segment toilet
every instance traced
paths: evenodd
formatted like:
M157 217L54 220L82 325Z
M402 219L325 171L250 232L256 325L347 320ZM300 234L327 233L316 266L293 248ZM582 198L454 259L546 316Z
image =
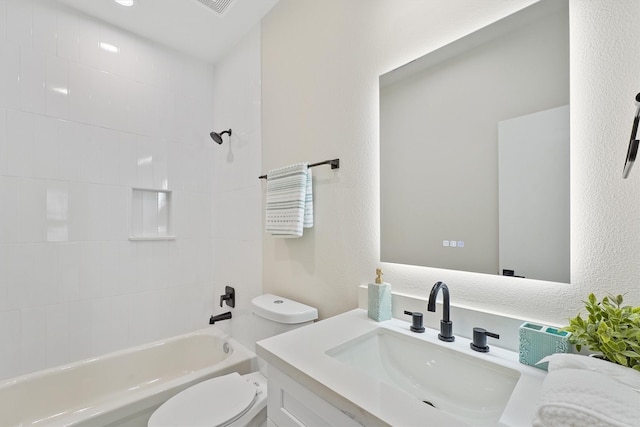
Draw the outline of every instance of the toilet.
M206 380L188 388L172 397L164 403L153 413L148 422L148 427L227 427L261 427L266 425L267 385L266 371L264 361L259 361L261 371L243 375L235 373ZM264 294L253 299L251 303L252 311L252 322L254 342L292 330L311 323L318 318L317 309L304 304L271 294Z

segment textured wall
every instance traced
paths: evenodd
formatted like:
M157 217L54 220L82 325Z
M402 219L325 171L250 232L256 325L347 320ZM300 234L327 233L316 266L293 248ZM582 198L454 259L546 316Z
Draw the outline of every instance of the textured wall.
M265 291L278 293L319 307L322 318L357 306L356 286L372 279L379 263L378 79L379 75L532 2L526 1L469 0L454 2L444 0L395 2L390 0L327 1L281 0L263 22L262 82L263 86L263 170L298 161L317 161L340 156L343 167L335 172L326 167L314 169L316 226L301 239L263 239L263 283ZM627 293L628 302L640 304L640 226L640 171L624 182L621 173L634 107L633 98L640 87L640 40L633 31L640 17L640 4L635 0L571 0L571 157L572 281L570 285L383 263L387 279L398 292L425 297L434 282L441 279L449 284L454 302L480 309L560 323L577 310L587 293Z

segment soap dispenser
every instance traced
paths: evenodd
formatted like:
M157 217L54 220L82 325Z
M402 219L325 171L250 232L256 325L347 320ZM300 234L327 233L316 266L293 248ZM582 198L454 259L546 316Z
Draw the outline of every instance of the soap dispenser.
M391 319L392 313L391 284L383 282L382 278L383 272L379 267L376 271L376 276L375 283L369 283L368 288L368 317L376 321L385 321Z

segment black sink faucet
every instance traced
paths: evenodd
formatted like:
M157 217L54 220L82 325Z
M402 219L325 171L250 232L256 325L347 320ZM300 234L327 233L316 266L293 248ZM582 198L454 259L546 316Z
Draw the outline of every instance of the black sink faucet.
M438 292L442 289L443 297L443 317L440 323L440 327L441 333L437 336L440 340L448 342L453 342L455 339L452 332L452 323L450 319L450 299L448 287L444 282L436 282L431 290L428 302L428 311L432 312L436 312L436 300Z

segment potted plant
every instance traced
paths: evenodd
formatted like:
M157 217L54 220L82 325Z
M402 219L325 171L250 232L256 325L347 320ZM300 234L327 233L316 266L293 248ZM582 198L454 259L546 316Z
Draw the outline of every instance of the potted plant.
M623 306L623 295L604 297L600 302L592 292L587 301L583 301L589 316L584 320L579 314L573 318L569 319L570 324L562 330L573 332L568 341L575 345L578 352L584 346L600 354L606 360L640 371L640 307Z

